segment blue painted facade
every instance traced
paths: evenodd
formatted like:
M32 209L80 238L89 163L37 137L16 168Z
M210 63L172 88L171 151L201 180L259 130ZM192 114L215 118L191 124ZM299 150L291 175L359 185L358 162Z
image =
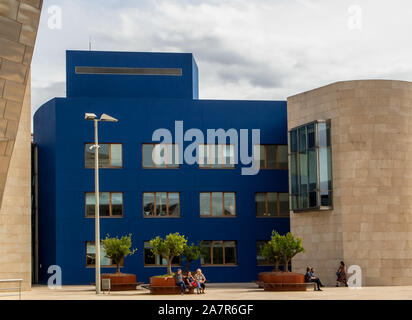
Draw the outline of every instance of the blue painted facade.
M273 229L283 234L289 230L289 218L257 218L255 212L255 192L288 192L288 170L262 170L255 176L241 175L241 164L236 165L236 169L199 169L198 165L181 164L179 169L142 169L142 143L152 143L152 133L159 128L167 128L174 134L175 121L184 120L184 130L192 128L202 129L206 138L206 129L261 129L261 144L287 144L287 117L285 101L244 101L198 100L197 66L191 54L170 54L67 51L67 98L56 98L42 105L34 115L34 143L38 144L39 204L39 282L47 282L47 267L56 264L62 268L63 284L89 284L94 282L94 268L86 268L86 241L94 241L94 218L85 218L85 192L94 192L94 170L85 168L84 144L94 140L92 122L84 120L84 113L108 114L118 119L119 123L99 123L99 143L123 143L123 169L100 169L100 191L123 192L124 213L122 218L101 218L101 235L123 235L132 233L133 247L139 249L134 255L126 258L122 272L136 274L139 281L147 282L150 276L166 273L166 267L145 267L143 260L143 243L158 235L163 236L172 232L181 232L192 242L203 240L235 240L237 244L237 266L202 266L205 276L213 282L245 282L257 279L257 273L272 268L256 265L256 240L268 240ZM180 218L143 218L142 192L159 192L171 191L180 192ZM199 212L199 192L226 191L236 192L236 217L226 218L201 218ZM74 66L134 67L154 67L183 68L182 78L167 76L98 75L75 75ZM114 268L102 268L102 272L113 272ZM200 261L195 261L190 269L200 266ZM249 134L249 151L251 146Z

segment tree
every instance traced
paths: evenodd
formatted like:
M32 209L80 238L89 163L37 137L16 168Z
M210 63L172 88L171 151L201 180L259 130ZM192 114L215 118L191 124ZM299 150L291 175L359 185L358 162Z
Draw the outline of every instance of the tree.
M271 240L266 243L265 244L262 251L262 255L271 263L273 263L275 267L275 271L279 271L279 266L281 259L281 255L279 246L279 242L278 238L281 237L277 232L273 232L275 233L272 233L272 237Z
M187 263L185 267L186 274L189 270L189 266L191 262L197 260L200 256L200 248L193 243L190 246L186 244L183 252L183 256Z
M120 239L117 237L110 238L109 234L107 234L105 239L101 241L103 247L106 253L106 257L111 259L116 265L116 273L120 273L120 266L122 259L130 255L132 255L138 250L136 249L131 250L131 244L132 246L131 238L131 234L121 237Z
M275 230L272 234L272 239L275 239L277 246L279 250L280 259L284 262L284 271L288 272L288 267L291 259L299 253L305 251L302 245L302 240L299 238L295 238L289 231L286 235L280 236Z
M152 249L153 254L160 255L167 260L167 271L168 275L172 275L172 271L171 267L172 261L174 257L182 255L187 244L187 239L182 235L177 232L172 234L168 234L164 240L158 236L154 239L150 240L150 243L153 248Z

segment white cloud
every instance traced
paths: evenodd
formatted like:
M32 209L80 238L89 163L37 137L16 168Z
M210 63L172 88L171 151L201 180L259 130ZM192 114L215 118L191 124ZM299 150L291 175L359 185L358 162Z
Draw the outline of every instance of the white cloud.
M122 1L46 0L33 63L33 104L35 108L54 96L64 96L65 67L65 49L88 49L88 38L92 36L93 50L155 51L193 52L198 63L200 74L200 99L254 99L283 100L291 95L339 80L374 78L389 78L405 80L412 80L411 42L409 32L412 26L410 15L412 3L400 0L386 1L375 0L341 1L319 0L253 0L212 0L208 1L192 0L148 0ZM47 7L52 4L60 5L63 10L63 30L51 30L47 28ZM348 29L349 8L351 4L359 5L362 10L362 30Z

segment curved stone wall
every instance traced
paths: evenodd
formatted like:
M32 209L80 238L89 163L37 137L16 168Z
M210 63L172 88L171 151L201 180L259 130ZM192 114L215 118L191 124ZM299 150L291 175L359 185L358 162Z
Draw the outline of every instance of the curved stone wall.
M30 287L31 281L31 113L30 90L30 68L40 16L42 4L42 0L0 0L0 279L9 278L22 278L24 288Z
M294 271L303 272L307 265L314 266L321 278L330 285L334 285L340 260L344 260L347 265L359 265L362 270L363 285L412 285L412 82L381 80L362 80L336 83L288 98L288 129L319 119L331 119L334 207L332 211L291 213L291 232L302 238L306 253L298 255L293 261Z

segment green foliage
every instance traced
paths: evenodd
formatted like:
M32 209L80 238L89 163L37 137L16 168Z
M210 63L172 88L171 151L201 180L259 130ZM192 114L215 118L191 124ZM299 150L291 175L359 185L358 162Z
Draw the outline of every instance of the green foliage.
M183 254L185 247L187 244L187 239L182 235L177 232L172 234L168 234L165 239L159 237L159 236L149 241L152 247L152 252L156 255L160 255L166 259L167 263L167 271L170 276L172 273L171 268L171 264L172 260L175 256L179 256Z
M262 255L271 263L275 264L275 271L278 271L281 258L280 252L278 244L278 237L280 237L281 236L277 233L273 234L271 240L266 243L265 244L262 251Z
M123 258L128 257L126 256L132 255L138 250L136 249L131 250L131 244L132 246L131 238L131 234L124 236L120 238L116 237L110 237L107 233L106 238L101 241L103 247L106 253L106 257L111 259L115 263L117 268L116 272L120 272L120 264Z
M187 262L185 269L187 273L189 270L189 266L191 262L197 260L200 256L200 248L193 243L190 246L186 244L184 248L183 255L183 257Z
M302 245L302 240L299 238L295 238L292 233L289 232L285 235L281 235L273 230L271 240L266 243L263 249L262 254L272 262L275 263L275 268L277 271L280 260L284 262L284 271L288 272L288 267L291 259L299 253L305 251Z

